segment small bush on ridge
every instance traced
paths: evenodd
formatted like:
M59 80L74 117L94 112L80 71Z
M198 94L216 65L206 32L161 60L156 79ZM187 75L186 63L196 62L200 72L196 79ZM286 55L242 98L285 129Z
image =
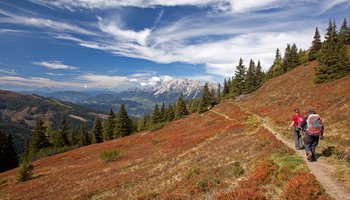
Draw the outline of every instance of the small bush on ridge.
M18 180L16 181L23 182L29 180L32 178L32 172L33 168L34 168L32 164L28 162L26 162L24 163L19 166L16 179Z
M121 156L121 152L118 150L112 150L110 151L104 151L100 153L100 157L102 161L103 160L105 162L109 162L114 161L120 157Z

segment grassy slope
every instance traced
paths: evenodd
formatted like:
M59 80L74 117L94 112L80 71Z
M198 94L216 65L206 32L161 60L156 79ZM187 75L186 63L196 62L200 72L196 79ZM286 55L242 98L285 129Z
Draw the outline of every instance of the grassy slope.
M345 182L350 190L350 92L350 76L328 83L315 85L313 82L314 76L314 70L318 63L315 60L306 66L300 66L290 72L269 81L257 91L247 98L236 101L249 110L262 116L269 118L278 130L291 138L291 131L287 128L290 124L294 108L300 108L302 113L306 114L309 109L314 109L319 113L325 124L325 140L320 142L319 152L322 159L330 159L328 161L339 164L339 169L336 176Z
M7 199L39 199L43 198L52 199L78 199L82 198L115 199L155 198L162 199L166 198L195 199L205 198L229 199L233 196L238 198L264 196L270 199L284 198L286 194L285 188L286 184L298 185L300 181L289 183L292 178L298 179L299 173L306 172L305 165L293 156L291 151L260 126L259 122L249 115L244 113L237 107L230 103L223 103L214 109L235 119L230 121L219 115L209 111L203 116L193 114L186 118L172 122L163 128L153 132L145 132L100 144L92 145L40 160L35 162L34 179L23 183L17 183L15 179L16 169L11 171L0 174L0 179L3 183L0 187L0 198ZM122 156L114 162L103 163L99 157L101 151L116 149L122 151ZM307 191L320 191L314 194L320 195L324 193L321 187L316 184L316 188ZM237 166L236 161L245 171L244 178L239 177L241 171ZM291 193L299 194L298 189L294 189ZM308 174L311 181L315 181L312 175ZM306 186L296 188L308 188Z

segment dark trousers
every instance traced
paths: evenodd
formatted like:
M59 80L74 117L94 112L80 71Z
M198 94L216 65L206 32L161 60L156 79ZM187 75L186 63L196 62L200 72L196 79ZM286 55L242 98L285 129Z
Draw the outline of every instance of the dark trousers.
M301 135L301 131L302 130L298 129L295 125L292 129L294 137L295 143L295 148L298 149L302 147L302 140Z
M307 133L306 134L305 132L304 143L306 154L311 153L312 153L312 156L315 160L316 156L316 148L318 144L319 140L319 136L311 136Z

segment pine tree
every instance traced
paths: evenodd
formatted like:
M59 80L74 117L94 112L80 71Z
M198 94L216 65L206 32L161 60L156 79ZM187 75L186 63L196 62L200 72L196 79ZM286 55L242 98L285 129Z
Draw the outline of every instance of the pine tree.
M250 93L254 91L256 87L256 77L255 70L256 72L255 62L251 59L250 61L248 70L246 75L245 88L245 92L249 94Z
M313 43L312 41L312 45L309 52L308 57L309 61L311 61L317 59L319 57L319 53L322 46L321 39L319 38L321 38L318 28L316 27Z
M103 140L106 141L110 140L114 137L113 136L115 125L115 121L116 123L115 115L111 107L109 114L109 115L106 122L103 125Z
M117 115L116 121L114 134L114 138L117 138L127 136L131 134L132 130L132 122L128 115L124 104L121 104L119 111Z
M349 74L350 74L350 63L349 59L347 55L347 51L346 46L337 34L335 22L330 21L328 26L326 35L325 36L325 40L322 46L320 55L319 60L319 65L316 69L315 76L316 74L315 82L320 83L338 79Z
M40 119L38 119L35 126L31 139L30 146L30 153L33 154L37 153L39 150L50 146L48 139L46 135L46 127L44 126L44 122Z
M163 100L162 105L160 111L160 116L159 117L161 122L164 122L165 120L165 104Z
M85 124L83 124L80 126L79 137L80 135L78 145L81 146L85 146L91 144L90 136L89 135Z
M101 119L98 117L96 117L96 118L93 125L92 131L92 135L91 142L94 143L101 143L103 140L102 132L103 132Z
M350 42L350 28L348 26L346 18L344 18L342 25L339 31L339 35L340 43L341 41L344 45L348 45Z
M173 121L175 117L174 110L173 106L170 104L169 104L166 110L166 121L168 122Z
M246 71L246 68L243 64L243 60L244 59L240 58L239 64L240 65L236 66L235 76L231 84L232 84L230 94L231 92L234 96L244 94L245 90Z
M62 115L61 124L59 129L56 133L55 135L55 139L54 146L57 147L61 147L69 145L68 134L68 127L66 123L66 120L64 115Z
M298 53L298 49L295 43L294 43L291 48L290 57L291 57L290 60L290 67L287 69L289 70L293 69L298 66L300 65L299 55Z
M230 84L225 80L227 79L224 79L223 89L222 93L222 97L223 95L224 97L228 95L229 93L230 88Z
M156 124L160 122L161 122L161 114L159 110L159 108L157 102L154 104L154 108L152 114L152 124Z
M176 105L176 110L175 115L176 119L179 119L189 114L188 110L187 109L185 101L183 97L183 96L182 92L178 98Z
M283 62L279 49L277 48L275 56L275 59L273 64L268 71L266 76L266 80L268 80L272 78L276 77L284 73L282 65L283 65Z
M264 78L264 72L262 70L261 64L259 60L258 62L255 73L256 79L255 86L255 90L259 88L262 84L264 80L265 76Z
M300 48L298 53L299 63L299 64L303 64L307 63L309 59L308 60L308 56L306 52L306 51Z
M218 103L221 102L221 85L222 84L218 83L217 93L217 97Z
M79 142L80 135L79 134L79 130L76 128L72 128L70 132L70 135L69 140L71 145L77 145Z
M7 135L3 133L0 130L0 172L6 171L14 168L18 166L18 156L15 149L12 139L12 137L11 135Z
M208 83L205 83L202 93L202 94L199 106L199 112L202 113L206 111L207 111L208 107L211 105L212 101L212 96L209 90L209 88Z
M291 63L292 57L291 52L291 48L290 44L287 44L287 47L286 47L283 59L282 66L282 73L280 74L286 73L284 72L288 72L286 71L291 68Z

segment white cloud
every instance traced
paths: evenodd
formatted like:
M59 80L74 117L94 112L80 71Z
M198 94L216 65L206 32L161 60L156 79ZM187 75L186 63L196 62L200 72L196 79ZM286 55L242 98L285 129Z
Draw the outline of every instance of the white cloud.
M49 19L34 17L26 16L22 16L11 13L4 10L0 9L0 14L1 14L7 17L0 17L0 23L8 23L19 24L28 26L32 26L40 28L49 28L57 31L75 33L89 35L97 35L92 31L82 28L75 25L63 22L56 21Z
M17 86L23 86L27 88L30 87L41 87L43 86L48 87L67 88L82 88L83 85L81 83L68 81L55 81L47 78L37 77L29 77L9 76L0 76L0 85L6 85L19 87Z
M13 75L17 74L16 73L16 70L12 69L0 69L0 73L8 74Z
M86 85L91 88L97 88L102 87L115 88L120 87L127 86L129 80L127 77L119 76L98 75L96 75L92 74L88 74L86 75L82 75L77 77L77 79L83 81L85 85Z
M51 69L67 69L72 70L79 69L76 67L72 66L63 64L61 61L57 61L55 60L53 61L48 61L36 62L32 62L32 64L44 67Z

